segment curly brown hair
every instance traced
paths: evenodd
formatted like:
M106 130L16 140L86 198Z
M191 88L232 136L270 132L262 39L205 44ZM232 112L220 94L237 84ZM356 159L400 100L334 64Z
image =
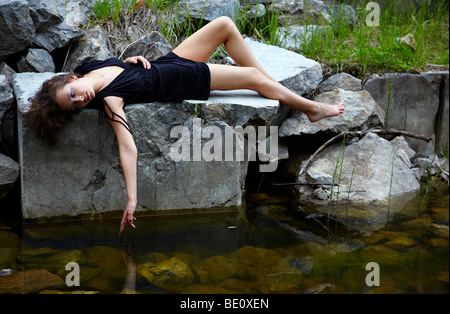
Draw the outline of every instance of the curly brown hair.
M59 131L73 118L75 111L62 111L59 107L56 101L56 91L70 82L72 76L74 75L80 78L82 75L72 73L67 74L54 75L51 79L46 80L35 94L34 96L29 98L31 105L28 111L24 113L26 125L36 136L36 137L50 145L56 144Z

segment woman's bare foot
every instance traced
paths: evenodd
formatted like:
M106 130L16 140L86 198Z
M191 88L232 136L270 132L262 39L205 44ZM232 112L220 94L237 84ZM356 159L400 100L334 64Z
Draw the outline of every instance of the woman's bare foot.
M321 103L317 103L318 108L316 112L312 113L306 113L306 114L308 118L311 122L316 122L322 119L340 115L344 112L344 104L332 105Z

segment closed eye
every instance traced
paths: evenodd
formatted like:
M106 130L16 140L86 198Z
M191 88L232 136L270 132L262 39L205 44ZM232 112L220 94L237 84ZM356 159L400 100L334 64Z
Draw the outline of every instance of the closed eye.
M70 90L68 93L68 97L71 102L75 97L75 94L73 90ZM72 102L71 109L73 110L77 108L77 104L74 102L73 104Z

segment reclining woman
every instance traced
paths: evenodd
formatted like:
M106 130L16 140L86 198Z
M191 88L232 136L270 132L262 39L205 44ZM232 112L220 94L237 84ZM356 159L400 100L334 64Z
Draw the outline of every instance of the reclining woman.
M150 63L141 56L127 58L123 62L117 59L97 60L82 64L71 74L57 75L46 81L31 99L31 106L25 117L29 128L41 139L50 143L55 142L57 131L67 123L73 111L87 106L97 108L105 112L113 128L117 138L121 163L125 179L128 201L121 221L120 232L124 229L127 222L134 228L134 214L137 203L137 149L123 109L126 104L158 101L163 102L191 99L207 100L211 90L251 89L268 98L279 100L281 104L305 113L311 122L341 114L344 110L343 104L333 105L315 102L302 97L291 91L272 78L258 63L232 20L226 17L219 17L190 36L170 53ZM220 44L223 44L229 55L240 66L231 66L205 63Z

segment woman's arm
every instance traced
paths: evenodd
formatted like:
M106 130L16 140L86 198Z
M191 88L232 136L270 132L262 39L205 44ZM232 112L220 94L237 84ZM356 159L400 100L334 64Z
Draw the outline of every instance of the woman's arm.
M125 126L117 122L109 120L112 126L116 135L119 147L120 160L125 179L128 200L126 208L123 215L120 227L120 232L123 231L126 223L130 224L131 227L135 228L134 222L136 219L134 215L137 203L137 149L132 135ZM118 97L107 97L105 100L109 106L105 106L105 110L107 115L117 121L117 117L113 117L113 115L109 108L117 115L121 116L124 120L126 117L123 108L123 100Z

